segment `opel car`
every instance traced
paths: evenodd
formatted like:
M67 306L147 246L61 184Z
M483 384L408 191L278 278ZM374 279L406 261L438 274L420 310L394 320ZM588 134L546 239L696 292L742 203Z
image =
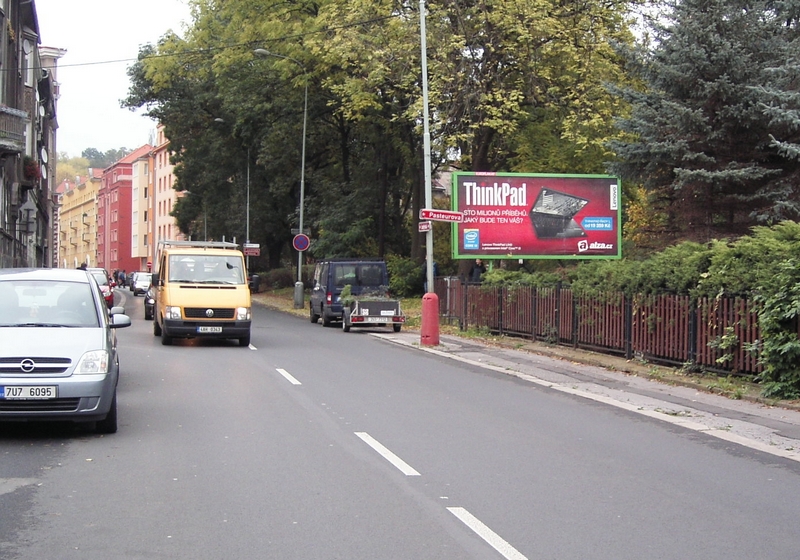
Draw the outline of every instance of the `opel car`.
M119 369L115 330L132 324L120 306L107 311L105 302L91 273L72 269L0 269L0 400L0 422L17 421L64 421L93 423L98 433L115 433L117 429L117 402L116 393Z

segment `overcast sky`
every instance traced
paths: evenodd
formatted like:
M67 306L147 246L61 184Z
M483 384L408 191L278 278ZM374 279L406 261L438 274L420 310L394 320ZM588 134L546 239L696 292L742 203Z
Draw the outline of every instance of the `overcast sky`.
M185 0L138 0L134 2L114 0L35 0L39 23L42 46L66 49L67 53L59 62L58 77L60 92L57 109L58 125L57 152L67 152L70 157L80 156L85 148L95 148L102 152L124 147L132 150L148 142L155 123L142 115L120 107L120 100L126 97L129 85L126 69L136 60L140 44L155 43L169 28L182 35L182 24L190 21L189 10Z

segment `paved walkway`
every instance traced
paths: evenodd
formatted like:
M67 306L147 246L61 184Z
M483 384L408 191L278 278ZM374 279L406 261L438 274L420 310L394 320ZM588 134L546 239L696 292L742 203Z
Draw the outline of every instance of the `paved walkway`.
M453 336L440 336L439 346L421 346L419 331L404 330L399 333L371 332L372 335L391 342L509 375L558 391L593 400L710 435L714 437L795 461L800 462L800 407L793 403L777 406L751 400L737 400L703 391L688 384L674 385L650 379L655 367L617 357L523 341L515 342L513 347L488 344L481 341Z

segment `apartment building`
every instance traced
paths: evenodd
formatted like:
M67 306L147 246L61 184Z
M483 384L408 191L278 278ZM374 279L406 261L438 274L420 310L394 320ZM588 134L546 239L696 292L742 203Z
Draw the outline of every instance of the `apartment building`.
M143 271L151 269L153 260L150 250L152 235L150 230L151 222L152 181L153 181L151 152L141 154L132 164L131 217L131 230L130 247L131 255L138 263L135 269Z
M59 195L58 229L58 259L54 266L65 268L75 268L83 263L91 267L98 266L97 259L97 206L98 194L102 181L103 169L89 169L89 177L78 177L75 182L66 181L59 186L59 190L64 190Z
M180 232L174 217L170 215L177 199L185 195L174 190L174 167L170 162L170 154L169 143L164 133L164 126L158 125L156 132L156 143L151 153L153 168L153 175L152 184L154 188L152 204L153 214L153 240L151 252L160 240L186 240L185 236Z
M0 11L0 68L4 69L0 74L0 267L23 266L52 266L54 235L53 220L56 204L53 174L56 131L56 103L58 95L58 83L56 79L57 60L65 54L64 50L38 46L41 42L35 0L5 0Z
M152 149L152 145L146 144L114 163L103 171L97 202L97 266L104 268L110 272L114 270L123 270L130 271L139 270L140 263L139 258L134 256L131 249L132 229L132 212L133 164L149 154Z

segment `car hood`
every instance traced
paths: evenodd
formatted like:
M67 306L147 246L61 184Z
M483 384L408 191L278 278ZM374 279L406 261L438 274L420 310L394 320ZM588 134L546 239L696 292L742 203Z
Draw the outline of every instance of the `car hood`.
M70 357L75 361L88 351L105 349L107 342L104 328L62 328L40 327L0 327L0 356L13 357Z

